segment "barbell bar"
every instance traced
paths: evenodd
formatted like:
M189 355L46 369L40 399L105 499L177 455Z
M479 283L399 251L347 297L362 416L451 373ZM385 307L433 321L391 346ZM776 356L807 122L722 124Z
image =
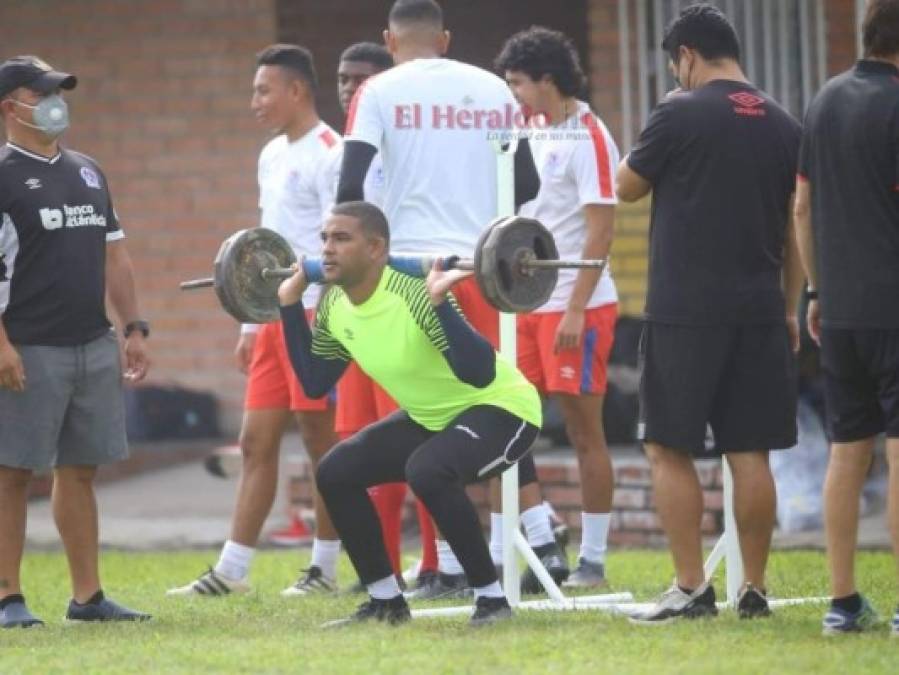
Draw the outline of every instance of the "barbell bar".
M474 270L477 283L488 302L500 311L515 313L532 311L548 301L556 284L559 269L574 268L603 269L605 260L560 260L552 234L536 220L517 216L496 219L485 229L476 245L474 258L443 257L432 254L415 255L401 254L389 256L388 263L394 269L413 276L425 277L439 258L442 269ZM182 291L213 286L224 309L239 321L250 323L266 323L279 318L277 291L280 281L293 275L296 256L285 239L273 231L262 227L239 231L224 241L215 259L214 277L181 282ZM306 278L311 282L322 282L324 275L320 258L306 258L301 261Z

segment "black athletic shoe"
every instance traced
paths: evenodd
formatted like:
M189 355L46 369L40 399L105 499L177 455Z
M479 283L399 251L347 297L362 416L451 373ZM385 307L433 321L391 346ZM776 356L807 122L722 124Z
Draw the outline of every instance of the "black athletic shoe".
M411 620L410 608L402 594L388 600L371 598L359 606L354 614L347 618L328 622L322 625L322 628L332 628L370 621L376 621L386 623L390 625L397 625Z
M69 604L65 619L70 622L102 622L125 621L147 621L151 619L151 615L126 608L106 598L100 590L87 603L81 604L72 599Z
M714 588L707 583L688 595L675 584L663 594L652 608L647 611L638 613L628 617L632 623L643 625L659 625L683 618L692 619L716 616L718 612L715 602L716 598Z
M422 584L406 594L407 600L430 600L459 599L470 597L473 593L465 574L450 575L438 572L435 576L430 576L425 579Z
M508 602L505 597L479 597L476 602L474 611L469 620L469 624L474 627L482 626L491 624L512 618L512 611Z
M757 588L750 584L746 584L738 598L737 610L740 618L745 619L768 617L772 614L769 607L765 591Z
M570 571L568 563L564 553L555 541L548 544L534 548L535 553L556 584L560 584L568 578ZM521 592L527 594L535 594L540 593L544 590L540 582L532 570L528 568L521 578Z

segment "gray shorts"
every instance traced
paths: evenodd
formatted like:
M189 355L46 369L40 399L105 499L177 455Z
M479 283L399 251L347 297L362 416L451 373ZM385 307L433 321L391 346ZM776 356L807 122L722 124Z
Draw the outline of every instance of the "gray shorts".
M115 333L111 331L87 344L71 347L15 345L23 361L26 380L26 390L20 393L0 388L0 465L17 468L39 470L55 466L78 465L94 466L124 459L128 453L127 446L119 344Z

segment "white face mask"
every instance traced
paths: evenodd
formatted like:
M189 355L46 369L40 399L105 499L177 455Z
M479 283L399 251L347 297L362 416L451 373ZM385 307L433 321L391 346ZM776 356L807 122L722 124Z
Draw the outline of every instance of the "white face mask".
M44 98L35 105L31 105L14 99L14 103L33 110L33 124L25 121L16 116L17 121L26 126L41 131L51 138L55 138L62 134L69 126L69 114L68 107L64 99L58 94L52 94Z

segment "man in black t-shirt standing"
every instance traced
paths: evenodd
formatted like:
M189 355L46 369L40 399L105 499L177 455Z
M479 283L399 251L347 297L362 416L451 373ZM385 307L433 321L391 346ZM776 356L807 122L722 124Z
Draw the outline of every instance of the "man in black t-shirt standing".
M27 627L43 623L27 609L19 578L24 543L28 484L33 472L53 467L53 512L69 562L74 594L65 617L71 621L146 620L150 616L120 606L103 596L98 573L98 522L92 482L98 465L123 459L127 453L121 380L140 381L149 368L145 342L150 327L139 318L132 267L103 173L90 158L59 146L58 139L68 126L68 110L60 90L75 88L75 76L58 72L34 56L14 57L0 64L0 108L8 142L0 150L0 426L0 627ZM124 325L126 370L122 372L118 339L105 314L106 296Z
M832 445L824 491L828 557L830 562L832 603L823 620L824 635L863 631L876 624L876 614L855 587L854 566L860 495L870 464L876 437L885 431L890 473L888 510L893 546L899 561L899 0L872 0L863 25L864 60L828 82L809 107L801 149L795 208L800 247L809 283L808 331L820 343L828 429ZM894 635L899 636L899 608L891 625Z
M743 617L768 615L764 575L775 518L775 488L768 464L768 450L792 447L796 441L796 389L793 350L798 346L797 308L802 278L790 216L801 127L789 114L747 80L739 66L739 45L735 31L721 11L705 3L685 8L667 29L663 44L681 88L667 96L654 111L634 148L619 166L617 187L620 200L633 202L652 191L649 282L641 356L643 363L639 433L651 462L656 505L671 546L677 581L650 611L632 618L638 623L716 615L714 590L704 577L701 540L703 495L691 457L726 456L734 478L734 507L745 574L738 609ZM713 430L715 448L707 452L705 445L707 425Z

